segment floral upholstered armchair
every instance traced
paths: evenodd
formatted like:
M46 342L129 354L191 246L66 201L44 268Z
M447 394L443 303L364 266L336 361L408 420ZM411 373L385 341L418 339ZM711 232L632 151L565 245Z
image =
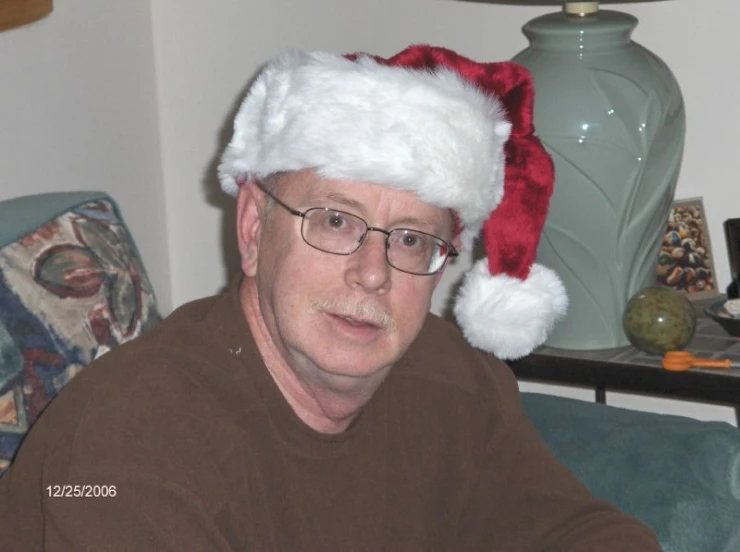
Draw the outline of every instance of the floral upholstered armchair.
M66 383L93 360L119 344L135 338L160 320L153 291L134 243L114 200L105 194L97 192L72 192L34 195L0 202L0 475L8 467L20 443L31 425Z

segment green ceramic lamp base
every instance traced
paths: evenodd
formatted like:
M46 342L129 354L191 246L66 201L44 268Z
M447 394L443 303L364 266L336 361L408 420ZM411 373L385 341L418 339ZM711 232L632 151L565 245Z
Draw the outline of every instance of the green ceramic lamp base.
M685 123L684 105L679 86L669 68L657 56L630 39L638 19L625 13L599 9L597 2L573 2L565 8L583 10L596 3L597 12L584 16L556 12L533 19L523 27L531 45L513 59L531 70L536 88L535 129L554 159L556 171L555 191L538 254L538 262L554 269L562 277L571 300L567 318L556 326L546 345L568 349L607 349L630 344L622 328L622 316L628 300L638 291L655 283L658 250L675 190L684 145Z

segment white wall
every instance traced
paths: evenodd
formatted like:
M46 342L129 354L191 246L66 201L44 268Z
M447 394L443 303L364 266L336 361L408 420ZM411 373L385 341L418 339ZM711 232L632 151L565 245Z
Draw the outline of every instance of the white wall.
M0 200L31 193L79 190L104 190L116 198L132 231L163 309L170 310L169 273L165 234L164 205L155 86L150 5L149 0L128 0L124 2L102 2L98 0L57 0L53 14L37 23L0 33Z

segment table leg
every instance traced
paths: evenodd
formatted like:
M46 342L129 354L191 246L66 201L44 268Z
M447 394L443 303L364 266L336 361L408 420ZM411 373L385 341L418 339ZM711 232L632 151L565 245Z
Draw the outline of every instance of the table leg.
M597 403L606 404L606 389L603 387L596 387L595 392L595 399ZM740 416L740 405L738 405L738 416Z

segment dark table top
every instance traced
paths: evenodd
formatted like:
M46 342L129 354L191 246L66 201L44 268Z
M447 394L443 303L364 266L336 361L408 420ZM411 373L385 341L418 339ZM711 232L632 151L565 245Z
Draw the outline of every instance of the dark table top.
M528 356L510 364L518 378L559 384L587 386L618 391L634 391L680 398L740 405L740 368L721 369L695 368L685 372L671 372L661 368L661 356L648 354L629 346L615 349L595 350L570 350L547 347L541 347ZM740 339L731 336L720 326L704 314L704 310L713 300L705 300L694 304L698 316L696 333L686 349L698 357L730 360L740 363Z

